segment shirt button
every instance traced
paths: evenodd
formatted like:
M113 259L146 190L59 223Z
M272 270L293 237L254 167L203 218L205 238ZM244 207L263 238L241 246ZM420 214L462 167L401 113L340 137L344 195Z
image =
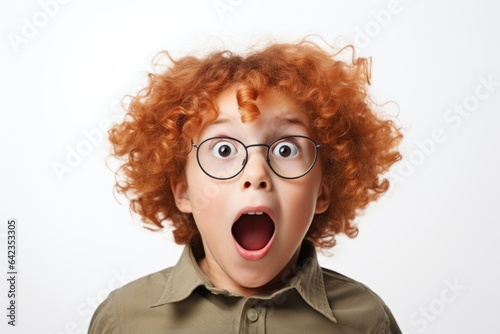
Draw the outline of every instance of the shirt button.
M254 322L258 319L258 313L255 309L251 308L250 308L247 313L247 317L249 321Z

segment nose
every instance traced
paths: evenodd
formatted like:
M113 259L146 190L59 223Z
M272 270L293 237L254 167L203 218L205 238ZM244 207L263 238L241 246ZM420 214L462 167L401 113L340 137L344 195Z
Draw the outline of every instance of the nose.
M242 189L260 189L268 191L272 189L272 184L270 174L270 168L266 160L265 149L263 147L248 153L248 160L243 171L241 182Z

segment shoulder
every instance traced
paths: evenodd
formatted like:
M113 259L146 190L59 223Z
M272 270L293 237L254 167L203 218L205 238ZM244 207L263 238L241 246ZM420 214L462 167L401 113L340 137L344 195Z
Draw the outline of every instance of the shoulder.
M164 292L167 282L173 271L173 266L165 269L145 276L131 282L111 292L107 299L103 301L95 311L90 323L89 334L106 333L123 333L123 326L130 323L132 319L137 319L137 315L148 313L150 306L158 301Z
M356 325L360 325L360 319L364 320L365 326L372 329L377 327L379 333L400 333L398 326L390 310L382 299L377 294L364 284L330 269L322 268L322 270L326 294L334 315L340 323Z
M125 285L113 291L110 295L117 301L121 302L134 301L134 305L139 301L147 307L152 304L156 303L163 293L170 276L171 276L174 267L170 267L160 271L144 276Z
M340 300L350 301L352 299L363 299L367 302L370 302L376 304L384 304L380 297L365 285L353 279L332 270L324 268L321 268L322 270L324 282L328 297L334 298L337 302Z

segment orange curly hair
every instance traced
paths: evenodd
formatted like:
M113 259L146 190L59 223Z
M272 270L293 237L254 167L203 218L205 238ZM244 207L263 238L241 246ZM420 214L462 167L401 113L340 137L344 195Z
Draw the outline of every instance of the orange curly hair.
M215 100L221 93L232 87L238 87L236 95L243 122L250 122L260 114L254 102L259 94L269 89L278 90L310 111L311 128L315 141L321 143L320 157L324 178L331 190L331 203L325 212L315 216L306 237L317 247L327 248L335 246L335 235L341 233L353 238L359 232L353 222L357 214L389 188L389 181L380 177L392 164L402 158L396 147L403 136L394 122L377 116L370 104L366 86L370 84L370 59L355 58L350 62L341 61L312 42L304 40L293 44L273 44L242 57L229 51L214 52L202 58L188 56L175 60L165 53L172 63L162 74L149 74L149 83L138 95L132 98L124 121L114 126L109 132L114 157L123 159L124 163L117 173L116 189L130 198L130 209L141 216L146 225L161 230L163 221L171 220L176 244L184 244L201 238L191 214L182 213L177 209L170 185L184 177L187 156L191 149L191 140L206 125L217 117L218 112Z

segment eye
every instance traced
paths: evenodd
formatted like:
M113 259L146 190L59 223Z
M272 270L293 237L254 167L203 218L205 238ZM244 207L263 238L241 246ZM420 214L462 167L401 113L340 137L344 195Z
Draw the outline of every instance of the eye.
M237 154L237 150L234 144L228 141L220 141L216 143L215 143L212 148L211 150L213 155L219 158L227 158Z
M299 149L295 143L288 141L281 141L275 145L272 151L273 155L283 158L290 158L295 157L298 153Z

